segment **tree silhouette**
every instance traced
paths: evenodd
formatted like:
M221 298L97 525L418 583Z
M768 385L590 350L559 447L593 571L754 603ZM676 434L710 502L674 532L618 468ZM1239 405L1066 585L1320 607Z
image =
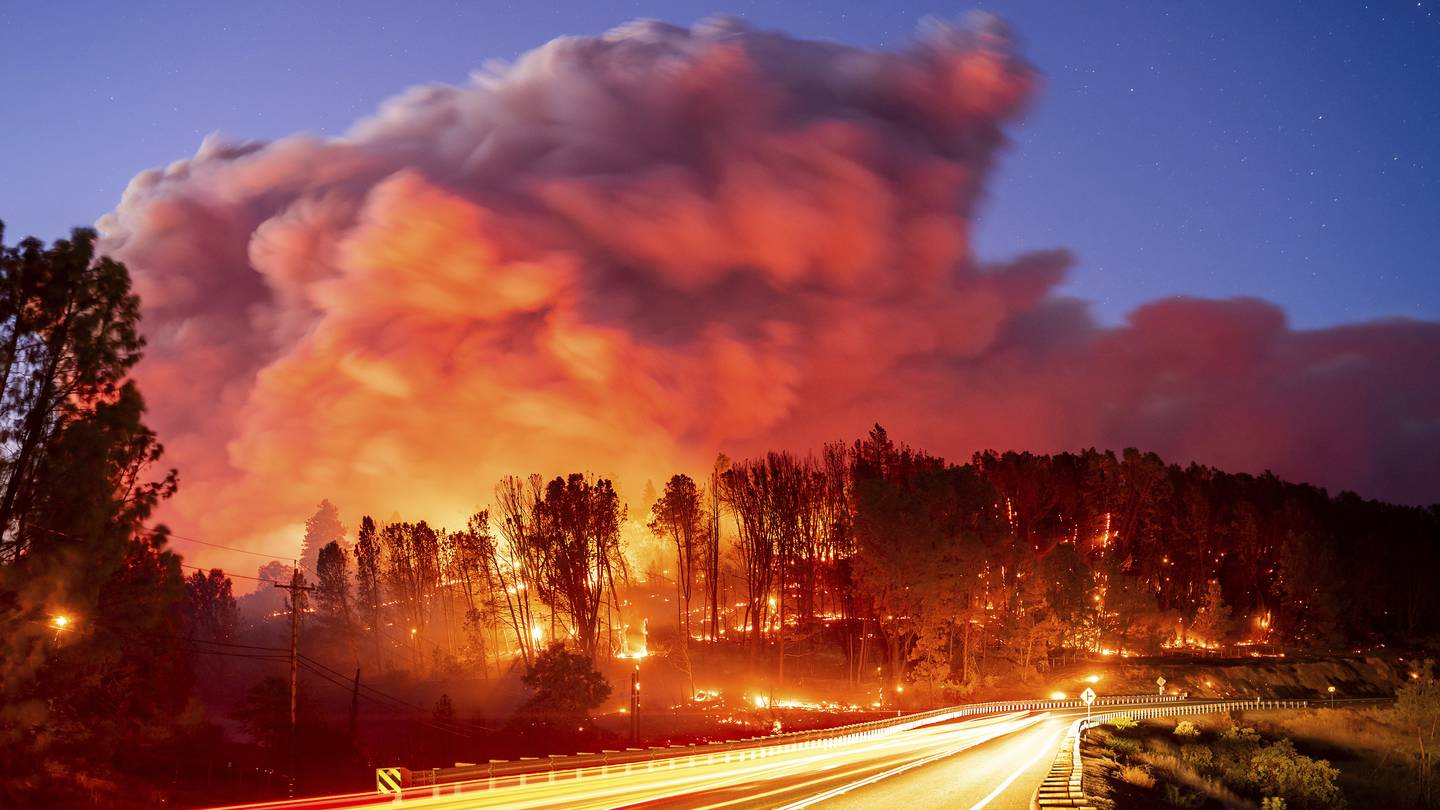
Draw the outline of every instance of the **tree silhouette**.
M346 530L340 521L338 508L327 499L320 502L315 513L305 521L305 534L302 540L300 562L301 568L313 577L318 574L318 557L321 549L332 542L344 546Z
M195 637L208 640L228 640L234 637L238 616L238 609L233 593L232 581L219 569L211 569L207 572L195 571L185 581L185 603L188 632Z
M523 683L532 690L532 697L521 707L520 714L527 718L545 723L569 725L586 720L590 712L604 702L611 694L611 687L596 669L588 655L570 651L560 644L553 644L541 651L522 677Z
M666 483L663 496L652 505L649 527L656 535L668 539L675 548L676 572L675 580L677 600L677 625L680 631L680 649L688 664L687 648L690 637L690 606L696 580L697 568L704 553L704 545L707 528L700 490L689 476L677 473Z

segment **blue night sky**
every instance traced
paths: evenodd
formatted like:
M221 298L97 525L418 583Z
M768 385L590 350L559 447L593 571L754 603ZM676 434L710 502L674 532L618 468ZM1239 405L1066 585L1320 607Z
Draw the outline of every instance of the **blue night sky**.
M1416 2L990 3L985 7L1010 21L1047 84L1000 167L979 235L979 253L992 259L1050 245L1068 247L1080 258L1066 291L1094 301L1100 317L1113 322L1138 303L1171 294L1256 295L1280 302L1300 327L1390 316L1440 318L1440 281L1434 251L1440 218L1440 0ZM683 24L720 12L802 36L881 48L903 46L926 14L957 15L967 7L921 2L683 2L413 3L349 0L341 2L158 3L12 3L0 7L0 71L8 120L0 130L0 210L10 243L29 233L52 239L109 211L135 172L192 154L205 134L218 130L234 138L272 139L300 130L335 135L409 84L460 81L489 58L508 59L557 35L595 33L638 16Z

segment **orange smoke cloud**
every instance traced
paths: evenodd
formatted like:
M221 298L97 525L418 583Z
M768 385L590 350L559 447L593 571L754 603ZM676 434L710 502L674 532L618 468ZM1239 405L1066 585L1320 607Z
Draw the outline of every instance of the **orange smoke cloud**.
M453 524L485 503L502 474L587 469L616 477L630 494L678 469L703 470L717 449L736 454L855 436L876 420L934 451L963 458L972 449L1142 445L1172 458L1259 469L1409 500L1434 497L1433 484L1405 483L1410 472L1440 473L1440 394L1435 383L1396 384L1405 370L1437 366L1436 324L1375 324L1298 334L1275 307L1256 301L1171 301L1142 308L1120 329L1098 328L1082 304L1052 295L1070 260L1059 251L983 266L970 253L970 221L1007 123L1023 109L1036 82L996 22L981 18L964 27L930 23L910 50L884 54L790 38L722 19L686 29L645 21L597 37L561 38L461 86L411 89L337 140L297 136L262 145L207 140L194 158L139 175L101 225L108 251L131 266L145 302L150 351L139 372L153 417L185 482L167 517L178 529L236 543L295 525L324 496L354 515L395 512Z

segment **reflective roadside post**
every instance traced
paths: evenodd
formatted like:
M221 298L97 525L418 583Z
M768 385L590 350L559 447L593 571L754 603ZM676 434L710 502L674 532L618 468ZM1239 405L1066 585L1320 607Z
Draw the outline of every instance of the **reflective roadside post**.
M638 660L631 675L631 703L630 707L631 721L631 735L632 741L638 741L639 737L640 686L640 668Z
M1086 705L1087 711L1086 723L1088 728L1091 720L1091 705L1096 698L1096 694L1092 688L1087 687L1081 695L1081 698Z

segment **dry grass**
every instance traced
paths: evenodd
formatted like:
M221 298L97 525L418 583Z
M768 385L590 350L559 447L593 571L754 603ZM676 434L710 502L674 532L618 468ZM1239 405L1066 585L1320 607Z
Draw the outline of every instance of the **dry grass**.
M1248 803L1235 792L1218 780L1201 775L1194 767L1173 754L1150 753L1140 754L1139 759L1164 776L1168 782L1187 788L1201 795L1215 800L1228 807L1246 807Z
M1415 765L1415 743L1408 731L1396 723L1390 711L1383 709L1347 709L1311 710L1264 717L1261 725L1266 731L1291 737L1298 743L1317 749L1317 754L1331 760L1341 771L1338 783L1349 797L1365 797L1371 807L1420 806L1422 793Z
M1265 718L1266 724L1282 731L1288 736L1324 745L1364 752L1383 757L1400 752L1407 752L1411 742L1407 732L1392 722L1388 712L1375 709L1312 709Z
M1127 765L1119 768L1118 775L1121 780L1129 784L1147 789L1152 788L1156 785L1156 780L1147 767Z

